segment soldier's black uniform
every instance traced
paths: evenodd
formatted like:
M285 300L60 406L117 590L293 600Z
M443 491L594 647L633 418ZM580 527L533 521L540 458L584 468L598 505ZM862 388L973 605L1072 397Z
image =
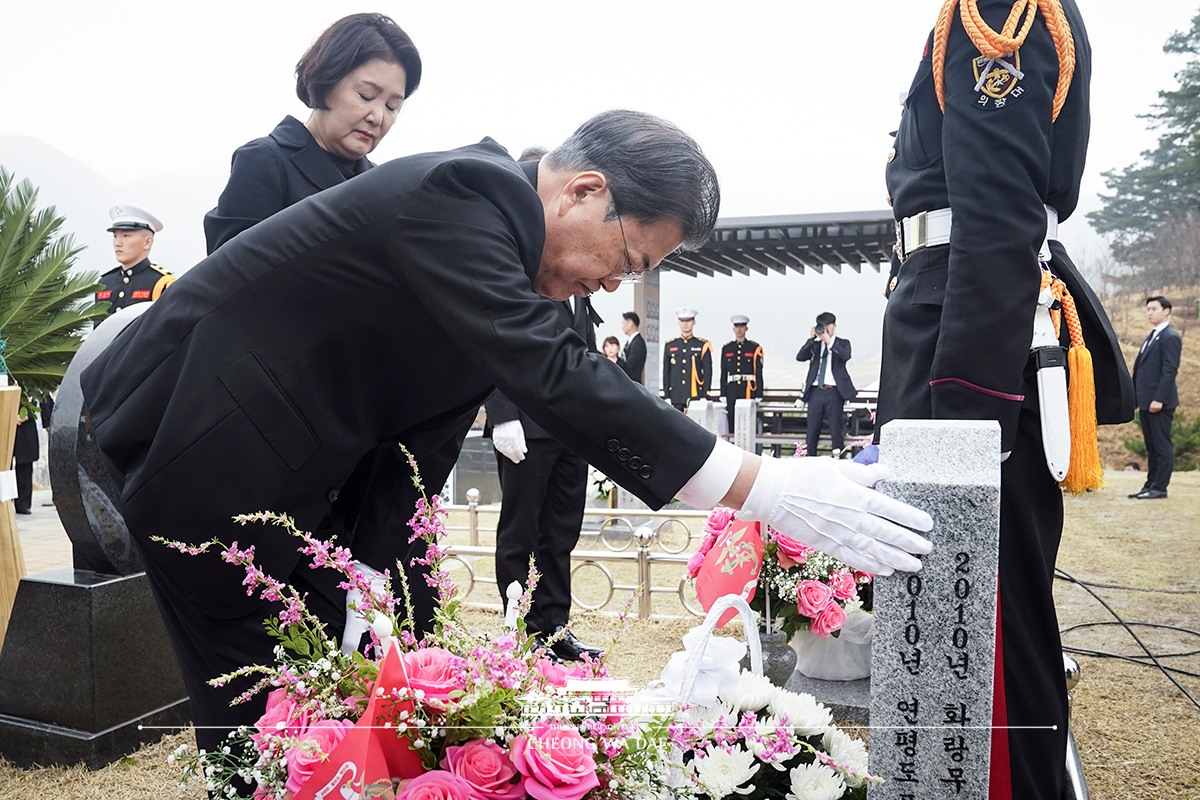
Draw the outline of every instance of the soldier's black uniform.
M1074 0L1061 0L1075 45L1075 69L1061 114L1052 123L1052 107L1060 65L1052 37L1040 10L1021 48L1006 59L1015 70L982 57L966 33L957 8L952 19L944 63L945 109L938 107L931 56L935 46L931 35L907 99L885 176L896 220L948 207L953 212L949 243L916 250L894 266L884 324L878 419L997 419L1002 426L1002 450L1011 454L1002 465L999 586L1002 668L997 670L995 725L1034 726L1038 729L997 729L993 742L993 796L998 798L1011 775L1012 798L1059 798L1063 791L1067 712L1062 656L1052 592L1054 565L1062 527L1061 491L1048 471L1042 449L1035 374L1029 356L1040 277L1039 252L1047 233L1047 205L1063 220L1075 210L1089 133L1090 46ZM1098 417L1103 424L1125 416L1128 376L1103 311L1057 241L1052 241L1050 266L1075 296L1096 367ZM1001 30L1013 0L978 0L978 10L993 30Z
M734 340L727 343L722 349L720 382L722 396L725 398L730 432L734 431L735 406L737 399L761 398L763 394L763 351L761 345L751 340L747 339L740 342Z
M109 310L110 315L121 308L138 303L157 300L162 291L175 280L176 275L152 263L147 258L130 268L119 266L101 275L100 280L104 288L95 294L96 301L107 301L111 303Z
M679 337L666 343L664 347L663 386L665 399L678 409L685 410L689 400L707 397L712 378L712 350L710 342L698 337L692 336L687 338Z

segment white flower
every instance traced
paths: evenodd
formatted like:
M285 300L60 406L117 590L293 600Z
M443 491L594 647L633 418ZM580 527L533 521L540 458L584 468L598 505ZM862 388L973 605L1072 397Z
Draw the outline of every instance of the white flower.
M779 689L769 707L772 714L782 717L786 716L786 723L797 736L805 737L824 733L832 724L832 714L826 707L817 702L812 695L805 693L796 693Z
M776 741L783 723L779 717L771 716L757 718L754 727L754 731L761 740L755 739L751 737L746 740L745 745L760 759L772 764L777 769L783 769L776 761L765 759L765 754L769 746ZM785 728L784 735L788 733Z
M855 788L865 784L865 779L860 775L866 775L868 766L868 756L866 748L862 741L854 739L844 732L836 728L830 728L825 734L823 741L823 746L825 750L834 761L847 766L855 772L858 776L839 771L848 787Z
M720 800L731 793L748 794L754 790L753 784L746 787L740 786L752 779L758 770L758 764L753 753L739 747L730 753L720 748L713 748L702 756L698 754L691 765L695 772L698 780L712 800Z
M838 800L845 792L845 785L841 777L828 767L818 762L800 766L790 770L791 790L787 796L788 800Z
M722 699L733 704L741 710L746 711L757 711L767 706L774 697L778 690L766 676L759 676L749 671L741 672L735 689L722 695Z
M696 706L689 709L688 716L692 722L699 726L705 734L711 733L714 728L731 728L736 726L738 722L738 715L737 708L731 704L719 699L711 706L705 707Z

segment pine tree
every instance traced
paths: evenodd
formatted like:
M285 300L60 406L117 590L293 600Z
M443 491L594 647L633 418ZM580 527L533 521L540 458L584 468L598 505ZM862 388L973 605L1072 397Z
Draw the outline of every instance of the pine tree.
M71 236L59 234L64 221L53 208L36 209L37 191L27 179L16 186L13 175L0 166L0 339L6 343L1 354L10 375L23 389L23 403L55 391L88 330L106 317L107 303L96 304L92 296L100 287L95 272L78 273L71 269L82 247L76 247Z
M1163 258L1162 247L1155 248L1158 232L1165 226L1200 227L1200 17L1199 13L1192 21L1190 31L1173 33L1164 46L1164 53L1190 57L1184 67L1174 75L1180 86L1174 90L1162 90L1152 113L1142 116L1161 132L1156 148L1142 152L1141 163L1103 173L1110 195L1100 195L1104 207L1087 215L1097 232L1111 234L1116 258L1135 266L1147 266Z

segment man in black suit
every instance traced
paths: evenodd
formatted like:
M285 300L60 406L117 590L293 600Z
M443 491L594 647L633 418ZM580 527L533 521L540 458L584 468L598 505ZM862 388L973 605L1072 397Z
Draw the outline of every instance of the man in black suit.
M530 555L534 555L539 578L525 623L527 632L538 634L542 640L557 636L550 649L559 659L577 661L584 653L598 658L603 651L582 643L567 627L571 601L570 554L579 540L587 494L587 462L560 443L498 390L487 403L488 432L497 452L497 464L503 499L496 532L496 579L501 598L507 609L507 589L512 582L526 585ZM596 352L595 314L588 299L576 297L558 304L565 322L585 341L589 352Z
M802 398L807 405L806 438L806 455L816 456L822 424L828 424L834 457L839 455L844 445L844 402L854 398L856 391L845 366L851 356L851 345L847 339L836 337L836 317L832 313L824 312L816 317L816 323L810 330L810 337L796 355L797 362L811 361Z
M639 383L644 383L644 369L647 351L645 341L639 332L640 318L636 312L630 311L623 314L622 323L622 330L629 337L621 353L621 363L624 369L631 379Z
M1174 454L1172 436L1173 416L1179 403L1176 379L1181 357L1182 337L1169 323L1173 305L1166 297L1154 296L1146 300L1147 319L1154 328L1144 341L1134 364L1133 379L1140 422L1148 455L1147 480L1141 490L1129 496L1138 499L1161 499L1167 497L1167 489L1173 470Z
M234 525L231 516L268 509L290 514L301 528L332 536L374 570L411 572L410 588L424 585L406 537L358 527L362 509L381 502L369 482L357 481L380 442L403 441L423 467L425 485L441 487L478 409L496 387L554 437L655 508L678 496L699 508L722 501L870 572L920 568L912 552L928 552L928 542L900 525L929 530L929 516L863 488L879 471L813 473L795 464L742 452L663 405L586 347L552 301L619 287L622 274L648 271L679 246L700 247L714 227L720 198L714 172L694 141L669 123L637 112L611 110L588 121L542 161L518 164L491 139L458 150L400 158L299 202L246 230L184 275L160 301L131 323L81 374L85 420L119 488L124 521L139 547L191 696L199 747L217 748L225 728L255 722L266 698L228 708L246 683L210 688L208 679L248 663L272 663L274 642L262 629L262 617L278 612L243 591L241 573L212 552L190 557L150 541L159 534L195 545L213 537L254 549L258 567L308 593L309 608L339 637L345 620L345 594L334 578L301 565L295 541L276 527ZM428 622L428 606L416 609L418 627ZM397 497L381 501L398 510Z

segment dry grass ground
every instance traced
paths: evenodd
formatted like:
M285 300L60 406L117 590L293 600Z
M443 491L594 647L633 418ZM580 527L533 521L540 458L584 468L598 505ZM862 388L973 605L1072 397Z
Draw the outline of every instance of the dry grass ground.
M1084 678L1076 692L1073 722L1093 800L1196 800L1200 795L1200 712L1162 674L1150 668L1106 658L1079 656ZM1067 521L1059 565L1080 580L1140 587L1200 591L1200 473L1177 474L1166 501L1133 501L1125 496L1141 486L1142 474L1110 474L1110 487L1097 495L1067 499ZM178 773L165 759L178 744L192 741L190 733L183 731L102 770L56 768L25 770L0 762L0 800L59 797L87 800L201 800L205 794L196 786L177 788ZM638 686L654 678L694 618L633 620L613 649L610 671ZM1200 594L1164 594L1096 588L1127 622L1158 622L1200 631ZM1110 619L1107 612L1080 587L1060 581L1056 588L1062 627ZM1092 627L1069 632L1064 641L1074 647L1133 655L1139 650L1125 631L1114 627ZM1139 635L1157 654L1200 651L1200 637L1136 628ZM583 639L603 645L611 643L618 627L613 615L581 615L574 625ZM468 620L480 629L500 626L498 613L473 609ZM1200 655L1166 659L1168 665L1200 674ZM1200 699L1200 678L1180 676L1180 683Z

